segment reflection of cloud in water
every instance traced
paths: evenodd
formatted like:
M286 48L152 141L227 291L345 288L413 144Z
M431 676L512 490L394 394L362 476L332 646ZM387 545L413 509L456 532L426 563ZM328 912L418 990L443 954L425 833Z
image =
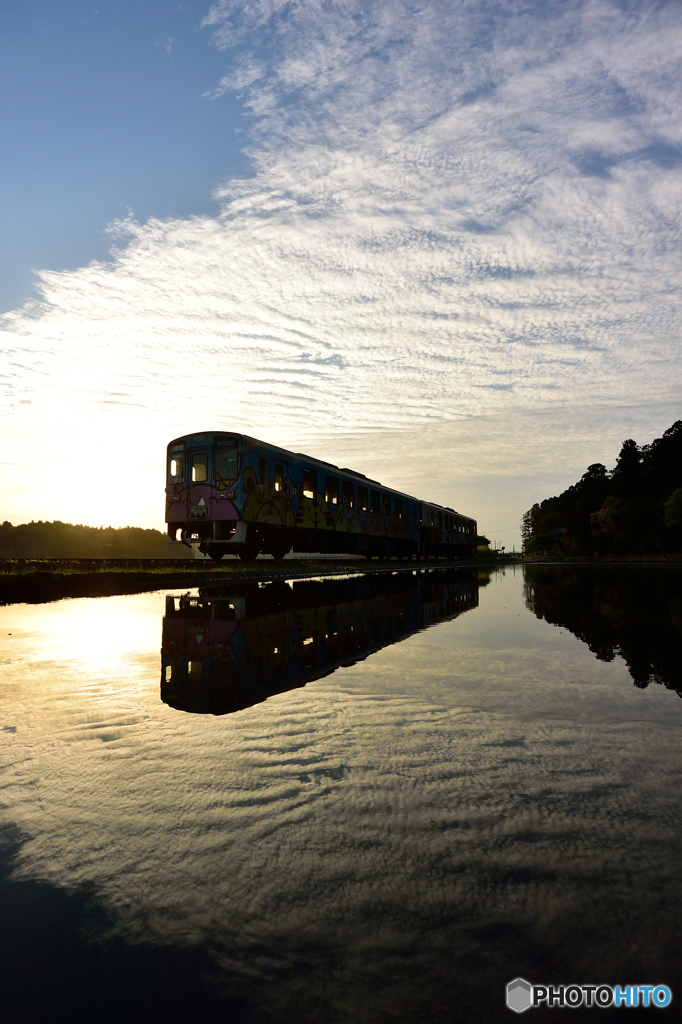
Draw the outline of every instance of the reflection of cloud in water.
M521 580L507 575L482 592L480 609L380 651L362 663L224 718L180 714L158 702L158 653L163 600L159 594L125 599L144 613L155 607L154 648L121 657L115 671L95 684L60 660L45 667L40 639L28 641L21 664L8 670L4 721L18 730L2 739L12 749L3 798L11 817L29 837L17 860L16 877L40 877L67 888L89 885L114 916L116 931L134 940L210 945L236 987L260 1010L278 1020L459 1019L496 1019L503 984L517 973L563 981L570 978L616 981L654 975L675 986L671 955L679 940L679 708L674 694L630 688L622 665L598 663L584 646L524 613ZM105 621L110 598L94 603ZM13 622L14 608L4 608L1 623Z
M188 712L223 714L237 711L267 698L323 677L342 667L349 667L389 645L440 622L451 620L478 606L479 576L474 569L385 573L300 581L288 585L283 581L204 588L197 596L167 597L162 639L161 698L169 705Z

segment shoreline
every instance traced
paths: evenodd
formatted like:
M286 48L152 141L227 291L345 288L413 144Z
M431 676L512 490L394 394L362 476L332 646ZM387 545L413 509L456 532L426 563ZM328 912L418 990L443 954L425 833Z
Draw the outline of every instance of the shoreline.
M175 560L116 559L0 559L0 606L21 603L44 603L69 598L113 596L201 586L236 585L292 579L304 579L354 574L405 573L423 570L450 570L456 568L486 568L480 562L436 560L413 562L324 559L292 559L281 562L264 559L246 564L236 560L217 565L211 562L188 560L180 570Z
M450 561L434 559L406 562L396 560L368 562L364 559L304 558L283 560L261 559L246 564L236 560L218 564L205 560L144 559L0 559L0 605L46 603L68 598L101 597L151 592L163 589L189 589L199 586L233 585L354 574L400 573L460 569L493 570L517 565L654 566L660 567L682 565L682 556L642 556L627 558L580 558L562 559L503 556L491 557L480 554L473 559Z

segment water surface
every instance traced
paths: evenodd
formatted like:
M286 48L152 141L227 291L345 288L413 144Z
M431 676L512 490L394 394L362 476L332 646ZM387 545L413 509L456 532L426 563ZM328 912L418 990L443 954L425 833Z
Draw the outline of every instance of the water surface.
M505 1018L504 985L515 976L549 982L667 983L682 1001L679 961L681 894L682 574L671 570L544 566L480 577L467 570L254 587L75 600L0 608L0 721L4 872L0 892L0 953L6 968L3 999L8 1021L178 1021L201 1015L243 1022L487 1021Z

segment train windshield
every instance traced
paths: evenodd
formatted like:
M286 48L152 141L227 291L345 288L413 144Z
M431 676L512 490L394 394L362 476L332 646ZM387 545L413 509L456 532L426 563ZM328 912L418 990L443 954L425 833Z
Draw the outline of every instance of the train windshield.
M234 438L218 438L215 444L215 477L217 482L229 483L231 481L235 480L238 475L238 461L237 440Z

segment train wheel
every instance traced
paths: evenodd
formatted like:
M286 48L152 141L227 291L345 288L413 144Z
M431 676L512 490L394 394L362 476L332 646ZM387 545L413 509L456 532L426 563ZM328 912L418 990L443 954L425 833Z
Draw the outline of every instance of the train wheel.
M239 553L239 558L243 561L249 562L250 561L254 561L256 559L258 552L258 548L248 545L243 548Z
M273 547L271 552L273 557L276 561L282 561L290 549L281 546L279 547Z
M212 546L208 551L209 556L213 561L218 562L222 560L224 553L223 549L217 548Z

